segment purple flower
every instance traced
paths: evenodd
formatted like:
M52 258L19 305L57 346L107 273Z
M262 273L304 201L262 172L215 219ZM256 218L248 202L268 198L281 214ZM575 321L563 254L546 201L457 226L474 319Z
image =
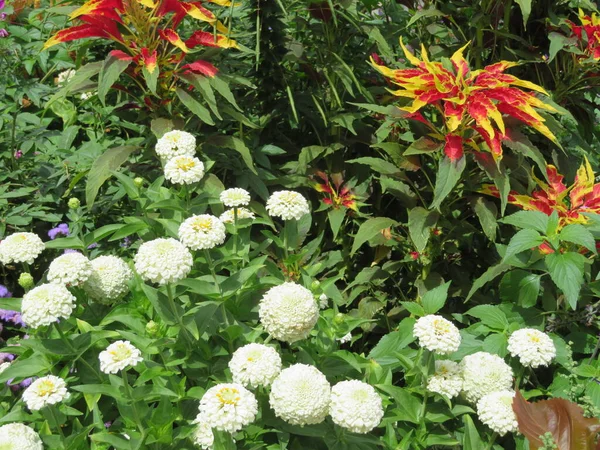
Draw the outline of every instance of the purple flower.
M5 6L5 0L0 0L0 9L3 9Z
M23 155L23 151L21 150L17 150L16 152L15 150L14 157L16 159L20 159ZM4 14L3 12L2 14Z
M57 227L52 229L48 231L48 235L52 241L53 240L56 239L59 235L66 236L68 236L69 232L69 228L67 223L62 223L57 226Z
M126 248L130 246L132 242L130 238L129 237L125 237L120 244L121 247Z
M0 298L8 298L12 297L12 293L5 287L6 286L0 285Z
M107 429L111 427L112 425L112 421L108 421L104 423L105 428L107 428Z
M0 38L8 37L9 35L9 34L6 29L0 29Z
M0 352L0 362L13 361L15 357L14 355L10 353L6 353Z
M6 16L7 16L6 13L0 13L0 20L5 20Z
M90 250L93 249L97 248L99 245L97 243L93 243L91 244L86 248Z
M20 313L16 311L0 309L0 320L2 320L5 322L11 322L15 324L15 325L26 326L26 324L22 321L22 317Z
M63 253L65 254L74 253L81 253L77 250L73 249L65 249Z

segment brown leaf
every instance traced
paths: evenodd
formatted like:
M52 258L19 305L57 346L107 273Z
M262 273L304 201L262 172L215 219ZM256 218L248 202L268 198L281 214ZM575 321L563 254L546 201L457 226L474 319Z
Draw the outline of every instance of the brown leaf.
M576 403L563 399L557 398L530 403L525 400L518 390L512 405L516 415L519 426L519 430L529 441L531 450L537 450L543 446L540 436L548 432L552 434L554 441L560 450L600 450L600 441L596 445L598 431L600 433L600 420L583 416L583 410Z

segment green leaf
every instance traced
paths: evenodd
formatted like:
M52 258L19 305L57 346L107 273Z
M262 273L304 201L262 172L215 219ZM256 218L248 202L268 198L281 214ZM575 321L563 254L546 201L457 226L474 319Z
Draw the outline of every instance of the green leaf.
M534 274L520 269L516 269L504 275L500 284L500 297L504 302L514 303L516 299L517 305L527 308L535 306L539 295L541 275Z
M92 206L100 188L107 179L111 176L111 172L116 170L128 159L131 154L139 148L136 146L122 146L109 149L97 158L94 162L88 174L88 180L86 186L86 203L88 207Z
M389 360L389 358L394 358L394 353L404 348L415 340L413 333L414 324L417 321L413 318L407 317L400 322L396 331L393 331L382 337L380 340L371 351L368 356L369 359L373 359L381 364Z
M214 121L213 121L209 111L203 106L193 97L184 90L178 87L176 90L176 95L185 106L199 118L205 123L209 125L215 125Z
M419 317L426 315L424 310L422 306L415 302L407 301L401 302L401 303L403 307L404 306L408 312L409 311L412 314Z
M142 69L142 74L146 83L146 84L151 92L156 95L156 90L159 73L158 65L151 73L145 66ZM187 105L182 99L183 103ZM192 109L188 107L190 110Z
M462 418L465 428L463 437L462 446L463 450L480 450L486 447L484 443L481 439L476 427L470 415L465 413Z
M421 207L417 207L410 210L408 214L408 224L409 234L418 252L421 253L425 250L430 237L431 229L436 225L439 215L436 211L430 211Z
M337 236L340 228L346 215L346 208L329 209L328 213L328 218L331 230L332 230L334 240Z
M427 17L438 17L446 15L442 12L434 8L430 8L428 9L423 9L418 11L414 14L412 16L406 27L408 28L409 27L422 18Z
M4 370L0 375L0 383L3 384L10 379L15 378L21 379L40 374L46 375L50 371L52 364L42 356L38 354L38 355L29 356L28 358L24 359L19 358Z
M584 280L584 267L586 259L583 255L575 252L570 252L562 253L556 252L546 256L544 260L553 281L563 292L571 308L575 310L576 308L580 290Z
M434 314L438 311L445 305L447 298L448 294L448 290L451 282L449 281L428 291L423 295L422 302L423 308L426 314Z
M490 328L503 331L508 327L509 323L505 313L501 311L497 305L479 305L472 308L465 313L481 320L482 323Z
M401 171L396 165L384 160L379 158L369 157L362 157L354 159L350 160L347 160L346 163L353 163L366 165L375 171L385 175L398 175Z
M486 173L493 181L499 193L501 202L501 215L504 215L504 212L507 205L508 197L510 190L510 182L508 174L506 170L502 164L498 165L491 155L491 154L483 152L474 152L474 158L476 162Z
M374 387L385 392L394 398L396 405L394 412L397 419L401 421L405 421L417 424L419 423L419 413L421 410L422 401L417 397L411 393L408 389L390 385L379 384Z
M548 37L550 42L549 51L549 57L548 62L551 62L559 51L567 47L573 46L577 41L576 37L571 38L564 35L560 33L554 32L549 32Z
M236 151L241 155L243 160L248 168L256 175L259 173L256 170L251 153L249 149L241 139L231 136L211 136L207 141L207 143L216 147L221 147L228 148L232 149Z
M524 229L536 230L537 231L545 234L548 228L549 216L539 211L521 211L501 219L500 222L512 225L519 228Z
M489 353L496 354L501 357L505 357L507 353L508 340L507 336L503 333L495 333L487 336L483 343L483 350Z
M45 243L45 249L77 249L81 250L85 249L85 245L79 238L75 237L66 237L62 238L58 238L54 240Z
M411 144L402 154L403 156L407 156L423 154L429 154L437 151L442 148L443 144L426 137L421 137Z
M575 244L580 245L586 248L595 254L597 254L595 239L589 230L581 224L571 224L566 226L560 231L559 236L560 241L567 241Z
M98 96L102 104L106 106L105 99L106 95L111 87L115 83L126 68L131 64L132 60L122 59L109 54L109 56L104 61L99 74L98 83Z
M537 231L530 229L522 229L513 236L508 245L502 261L505 262L513 256L523 251L537 247L542 244L544 240Z
M59 99L51 103L50 109L58 116L63 120L63 128L66 128L74 122L77 116L77 110L72 102L66 99Z
M429 209L438 209L442 202L457 184L466 165L466 158L464 155L457 161L452 161L446 156L441 160L438 170L434 192L434 199Z
M476 279L471 288L467 296L467 301L472 297L474 293L486 284L494 279L511 268L510 265L500 263L496 265L489 267L480 277Z
M230 89L226 81L225 81L217 75L217 76L208 78L210 83L218 93L222 96L236 109L241 112L243 111L237 104L235 98Z
M159 139L165 134L170 131L176 128L173 123L170 119L162 118L158 118L151 121L151 129L156 138Z
M531 12L531 6L532 0L515 0L516 2L519 6L521 10L523 21L524 29L528 28L527 27L527 23Z
M399 225L396 221L392 219L384 217L377 217L369 219L363 223L361 225L357 233L354 238L352 249L350 254L353 255L365 242L379 234L382 230L392 226Z
M478 197L473 201L471 203L473 208L480 222L483 231L490 241L494 242L496 237L497 224L496 219L497 213L497 209L494 203L482 197Z

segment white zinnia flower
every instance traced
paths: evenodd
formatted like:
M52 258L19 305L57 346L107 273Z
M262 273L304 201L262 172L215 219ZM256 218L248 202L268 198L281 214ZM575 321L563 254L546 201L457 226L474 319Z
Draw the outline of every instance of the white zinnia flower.
M122 370L129 366L133 367L143 360L141 355L141 351L134 346L128 341L119 340L111 344L103 351L99 354L100 368L101 371L108 374L114 374L121 370Z
M191 184L200 181L204 175L204 165L198 158L184 155L180 155L169 159L165 165L164 171L166 179L175 184Z
M269 400L271 406L278 417L293 425L305 425L316 424L324 421L328 413L331 399L331 388L325 376L313 366L302 364L296 364L284 369L274 381L272 385Z
M311 292L302 286L292 282L287 282L270 289L265 293L259 304L259 318L266 331L276 339L290 343L307 338L319 318L319 308Z
M196 149L196 140L194 136L184 131L174 130L166 133L159 139L155 147L155 150L158 156L162 159L170 159L179 156L194 156Z
M0 426L0 449L7 450L43 450L43 444L37 432L30 427L21 423L12 423Z
M510 366L500 357L486 352L479 352L466 356L460 363L463 381L463 392L469 402L476 402L485 395L491 392L510 389L513 382L513 372Z
M253 422L258 411L258 403L254 395L248 390L241 385L236 383L222 383L211 388L205 393L200 402L199 409L200 414L209 426L218 430L234 433L240 430L245 426Z
M266 208L270 216L279 217L284 220L299 219L306 214L310 214L308 200L299 193L294 191L276 191L267 199Z
M419 339L419 345L437 354L443 355L451 353L458 349L461 341L461 337L458 329L453 323L438 315L428 315L418 319L415 324L413 330L413 335Z
M252 343L239 348L233 353L232 358L229 363L229 369L231 370L234 382L255 388L259 386L269 386L281 371L282 367L281 359L277 351L272 347L260 344Z
M76 70L72 69L68 69L68 70L63 71L58 74L57 77L56 83L58 87L61 87L68 83L75 75L76 74Z
M319 296L319 308L321 309L325 309L328 307L329 303L329 299L326 294L325 295L324 293Z
M509 432L514 432L518 430L518 423L515 412L512 407L513 400L515 396L515 392L508 390L503 390L490 393L482 397L477 403L477 413L481 422L490 427L495 432L502 436Z
M194 421L197 425L192 437L194 444L200 446L204 450L210 450L214 443L214 434L209 424L205 420L203 415L199 413Z
M536 368L540 366L547 366L556 355L556 348L551 338L546 334L536 329L528 328L523 328L512 333L508 340L508 350L513 357L518 356L522 366Z
M35 329L42 325L49 325L57 321L62 318L68 318L71 314L75 306L76 299L65 286L57 284L41 284L24 294L21 307L22 313L22 320L30 327Z
M372 386L366 383L357 380L341 381L333 386L331 392L331 403L329 412L334 423L355 433L365 434L378 426L384 414L381 398Z
M121 258L111 255L105 255L97 258L91 261L92 273L88 280L84 283L83 287L90 297L100 304L109 304L119 299L129 291L128 283L133 278L133 273L127 264Z
M179 239L184 245L193 250L210 249L222 244L225 240L226 236L226 230L224 225L217 217L207 214L195 215L185 220L179 227Z
M428 379L427 389L432 392L438 393L447 397L452 398L458 396L462 390L463 384L461 369L458 363L448 360L439 360L435 362L435 374Z
M240 188L232 188L222 191L220 195L220 200L225 206L230 207L234 207L247 206L250 201L250 196L249 192L244 189Z
M85 101L93 97L96 93L95 91L88 91L80 94L80 99Z
M351 332L349 332L341 338L337 339L340 343L340 344L344 344L352 341L352 336Z
M246 219L254 219L255 217L254 213L248 209L243 207L239 207L241 208L237 208L237 220ZM234 223L235 219L234 214L235 216L234 208L227 210L219 216L219 220L224 223Z
M59 256L51 262L48 271L47 278L49 282L71 286L76 286L86 281L92 273L92 266L88 258L81 253L77 252L73 252Z
M191 270L193 263L193 258L189 250L181 243L175 239L171 238L160 238L142 244L134 258L134 262L135 268L139 275L145 280L163 285L176 282L186 278Z
M26 262L24 263L32 264L45 248L45 245L38 235L28 232L20 232L7 236L4 240L0 241L0 261L4 264Z
M2 362L4 363L0 363L0 374L5 371L9 366L10 368L11 362Z
M65 381L61 378L53 375L49 375L36 380L23 392L22 399L30 410L35 411L40 409L48 405L52 405L61 402L67 395L67 389Z

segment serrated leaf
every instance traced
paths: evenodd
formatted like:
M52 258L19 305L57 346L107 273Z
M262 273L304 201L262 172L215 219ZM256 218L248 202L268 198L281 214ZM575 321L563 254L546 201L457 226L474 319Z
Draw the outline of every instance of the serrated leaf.
M505 313L500 310L498 306L494 305L479 305L472 308L465 313L481 320L482 323L490 328L502 331L508 327L509 323Z
M527 308L535 306L539 295L541 275L531 273L520 269L516 269L504 275L500 284L500 297L504 302L514 303L516 299L517 305Z
M408 214L408 224L409 234L418 252L421 253L425 250L430 237L431 229L436 225L439 215L436 211L430 211L421 207L417 207L410 210Z
M580 290L584 280L584 267L586 259L583 255L575 252L570 252L562 253L556 252L546 256L544 260L553 281L559 289L561 289L572 309L575 310L576 308Z
M545 234L548 227L549 216L539 211L520 211L509 216L503 218L499 221L523 229L532 229Z
M559 236L559 240L563 241L567 241L575 244L580 245L586 248L595 254L597 254L595 239L589 230L581 224L571 224L566 226L560 231Z
M508 245L502 261L505 262L513 256L523 251L537 247L542 244L544 240L537 231L530 229L522 229L513 236Z
M392 219L384 217L374 217L376 218L371 218L361 224L357 233L354 238L353 245L350 254L353 255L362 245L388 227L399 225L396 221Z
M467 301L472 297L474 293L486 284L494 279L511 268L511 265L501 263L490 267L478 278L474 282L467 296Z
M445 304L447 299L448 294L448 290L451 282L449 281L428 291L423 295L422 302L423 308L426 314L434 314L440 310Z
M446 155L441 161L438 169L434 191L434 199L429 209L437 209L452 190L458 182L466 165L466 158L464 155L457 161L452 161Z

